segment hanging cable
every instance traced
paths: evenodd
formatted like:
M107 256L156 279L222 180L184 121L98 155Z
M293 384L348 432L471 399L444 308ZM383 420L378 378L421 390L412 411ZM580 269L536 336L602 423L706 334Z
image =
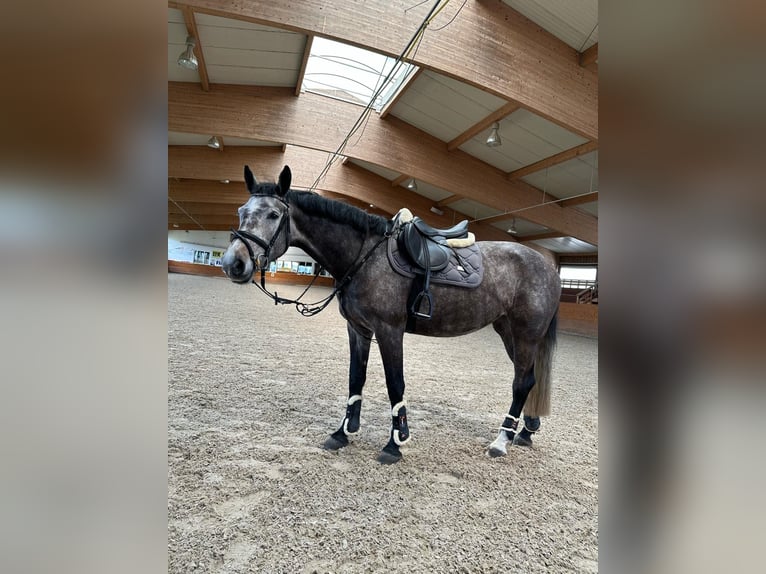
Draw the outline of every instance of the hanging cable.
M206 231L205 227L190 214L180 205L171 197L167 198L174 203L184 214L196 224L204 231Z
M588 192L568 197L545 202L525 207L510 211L507 211L502 213L484 217L471 220L468 222L471 223L480 222L486 219L496 218L500 216L510 215L524 211L541 207L550 205L569 200L571 200L589 195L592 192Z
M453 16L447 23L440 27L433 30L434 31L440 31L444 29L450 25L456 18L460 13L464 7L467 1L468 0L464 0L463 3Z

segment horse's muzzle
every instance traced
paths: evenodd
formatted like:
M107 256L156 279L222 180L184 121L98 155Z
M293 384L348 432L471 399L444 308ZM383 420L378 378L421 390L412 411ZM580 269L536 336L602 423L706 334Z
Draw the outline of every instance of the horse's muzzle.
M238 254L230 249L224 255L221 262L223 271L232 281L240 283L247 283L251 280L253 273L253 266L251 260L241 258Z

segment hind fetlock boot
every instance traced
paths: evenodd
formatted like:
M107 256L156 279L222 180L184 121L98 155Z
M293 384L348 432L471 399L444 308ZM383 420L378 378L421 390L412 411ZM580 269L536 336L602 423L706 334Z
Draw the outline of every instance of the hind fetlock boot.
M524 415L524 424L522 430L515 436L514 444L521 446L530 447L532 446L532 435L540 429L540 418L528 416Z

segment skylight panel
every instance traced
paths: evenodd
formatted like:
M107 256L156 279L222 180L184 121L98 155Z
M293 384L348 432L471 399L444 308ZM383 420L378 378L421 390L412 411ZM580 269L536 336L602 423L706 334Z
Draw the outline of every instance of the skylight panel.
M313 41L303 80L302 90L364 106L371 104L379 112L408 75L418 69L413 64L402 63L396 68L394 58L345 44L317 37ZM394 70L387 83L386 77Z

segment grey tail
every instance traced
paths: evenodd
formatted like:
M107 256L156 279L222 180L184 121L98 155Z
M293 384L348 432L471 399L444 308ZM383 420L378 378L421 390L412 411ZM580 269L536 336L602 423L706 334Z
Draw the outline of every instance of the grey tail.
M552 360L557 338L557 311L550 323L546 333L538 348L534 368L535 384L530 391L524 405L524 414L533 417L546 416L550 414L551 378Z

